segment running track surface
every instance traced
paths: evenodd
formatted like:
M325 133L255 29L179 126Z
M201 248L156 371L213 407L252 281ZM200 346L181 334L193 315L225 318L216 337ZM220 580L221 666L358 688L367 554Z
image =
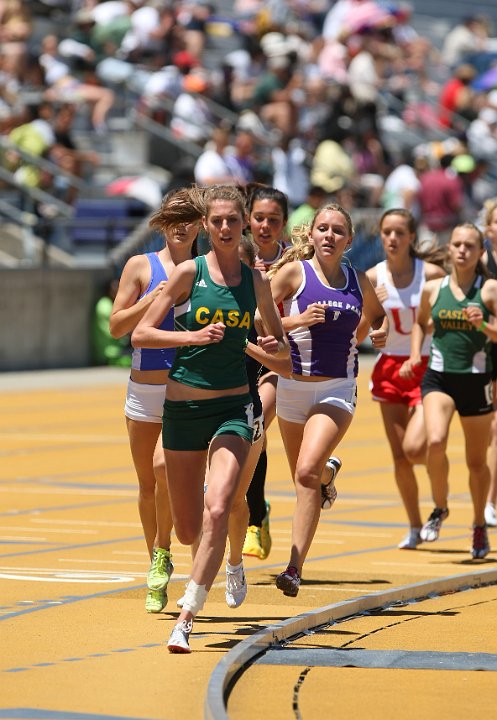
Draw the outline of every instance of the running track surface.
M448 449L451 462L451 511L439 541L409 552L396 549L406 529L404 513L394 484L392 466L377 405L369 399L368 383L373 357L362 354L357 414L338 453L344 463L337 482L339 497L331 511L324 511L305 568L304 579L298 599L285 598L274 586L274 578L288 560L294 494L276 424L270 429L267 494L271 504L272 553L267 560L245 559L249 593L243 606L231 611L225 604L222 571L194 628L191 656L170 656L165 646L190 567L189 549L173 543L174 574L170 584L168 605L161 615L147 615L144 610L145 582L148 560L136 506L136 489L123 416L127 372L111 368L0 375L0 624L2 643L0 682L0 719L67 720L119 719L175 720L203 718L207 686L212 672L228 650L262 628L326 605L411 584L496 567L497 536L492 530L491 541L496 548L485 561L475 563L469 558L471 511L460 426L455 418ZM272 652L253 665L237 682L227 705L232 720L251 718L415 718L433 712L439 718L464 719L473 711L495 716L497 593L493 587L431 599L424 604L361 616L299 640L276 659ZM418 468L423 517L432 510L428 479L423 468ZM349 656L352 667L343 667L343 650L360 654ZM451 667L443 666L450 654Z

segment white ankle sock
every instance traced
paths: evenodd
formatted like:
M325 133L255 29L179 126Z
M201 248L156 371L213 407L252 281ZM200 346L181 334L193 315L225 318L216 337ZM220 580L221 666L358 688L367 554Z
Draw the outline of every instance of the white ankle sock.
M232 573L236 572L242 568L243 566L243 561L241 562L237 565L231 565L227 560L226 565L226 570Z

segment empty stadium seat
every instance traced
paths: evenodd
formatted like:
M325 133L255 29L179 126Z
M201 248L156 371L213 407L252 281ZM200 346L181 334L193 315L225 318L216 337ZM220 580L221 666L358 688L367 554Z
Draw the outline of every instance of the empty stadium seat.
M110 248L115 246L131 233L139 220L147 214L147 207L140 201L128 198L100 198L98 199L78 199L75 204L75 212L71 230L71 237L73 245L102 245Z

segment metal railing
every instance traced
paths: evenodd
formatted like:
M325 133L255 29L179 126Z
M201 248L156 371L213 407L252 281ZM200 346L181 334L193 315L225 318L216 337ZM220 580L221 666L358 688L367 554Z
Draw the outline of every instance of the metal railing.
M133 123L137 126L143 129L152 135L161 139L175 148L183 154L189 155L193 159L198 158L204 149L202 146L192 141L176 137L169 127L156 121L145 114L139 113L135 113L133 117Z
M12 152L20 156L27 164L35 167L38 169L43 170L55 176L63 177L67 182L69 186L80 191L87 192L91 187L91 185L79 177L65 170L58 165L45 158L32 154L21 148L10 140L5 136L0 136L0 148L3 153Z
M13 173L0 166L0 180L9 187L14 189L19 194L20 202L19 204L24 208L32 209L36 203L45 203L54 206L62 217L72 217L74 211L71 205L64 202L47 192L36 187L30 187L20 184Z

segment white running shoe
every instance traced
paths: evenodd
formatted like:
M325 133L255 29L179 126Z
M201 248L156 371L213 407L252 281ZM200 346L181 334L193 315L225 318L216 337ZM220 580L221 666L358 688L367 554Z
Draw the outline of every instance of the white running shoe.
M398 549L414 549L418 546L423 542L420 535L421 528L411 528L410 530L404 538L398 545Z
M487 526L493 527L497 527L497 520L496 507L494 503L487 502L485 509L485 521Z
M189 637L192 630L192 620L188 621L184 620L183 621L175 625L172 631L167 645L168 649L171 653L191 653L191 649L189 645Z
M331 456L327 461L325 466L330 472L330 481L326 484L321 484L321 509L329 509L334 503L337 497L337 491L335 485L335 479L342 465L341 460L335 456Z
M421 539L426 542L432 542L438 539L442 523L448 516L449 512L448 508L435 508L432 512L427 521L421 529L420 534Z
M247 586L242 563L236 570L230 570L227 563L226 570L226 589L225 596L228 607L235 608L242 604L247 594Z

